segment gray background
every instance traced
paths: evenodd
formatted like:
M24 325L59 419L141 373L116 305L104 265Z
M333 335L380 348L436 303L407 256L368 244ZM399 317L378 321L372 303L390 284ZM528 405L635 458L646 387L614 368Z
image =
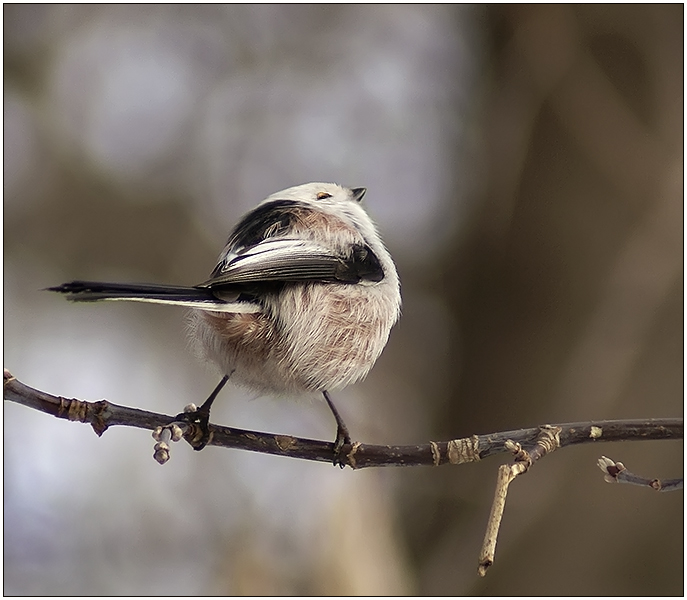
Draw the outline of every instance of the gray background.
M114 402L172 414L209 394L218 377L187 353L183 309L132 304L72 305L40 289L75 278L193 284L206 279L230 228L243 213L275 190L315 179L369 188L365 201L398 264L403 286L403 317L368 380L337 394L337 403L355 438L369 443L416 443L555 422L592 419L682 416L683 393L683 5L582 6L316 5L159 6L4 5L4 365L27 384L59 395ZM198 453L178 444L164 468L151 459L153 440L141 430L112 429L99 440L90 429L10 404L4 407L5 594L218 594L663 595L683 592L683 496L605 484L594 462L603 453L650 477L680 477L684 465L679 441L573 447L547 458L512 485L494 566L483 581L475 570L500 458L458 467L341 471L330 466L214 448ZM333 420L322 402L285 403L227 388L212 414L217 423L331 440Z

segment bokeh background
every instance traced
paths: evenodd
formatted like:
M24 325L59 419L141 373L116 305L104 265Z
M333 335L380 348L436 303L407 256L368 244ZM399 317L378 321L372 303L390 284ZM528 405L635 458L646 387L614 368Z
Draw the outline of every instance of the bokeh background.
M548 423L590 419L682 416L683 397L683 6L219 5L5 5L4 10L4 365L27 384L63 396L114 402L173 414L190 401L202 401L217 382L217 373L195 361L187 350L183 309L133 304L73 305L40 289L76 278L194 284L208 276L229 229L242 213L276 190L315 179L369 188L366 202L400 268L404 314L378 364L365 382L338 394L336 401L355 438L368 443L417 443ZM164 468L153 461L149 433L116 427L98 439L90 429L8 403L4 408L4 592L13 595L221 594L284 595L681 595L683 591L683 496L605 484L594 462L603 453L650 477L678 477L684 469L681 442L651 442L575 447L546 458L511 487L494 566L484 580L475 571L500 457L458 467L341 471L331 466L213 448L196 453L179 443ZM228 388L212 412L217 423L326 439L335 431L323 402L285 403Z

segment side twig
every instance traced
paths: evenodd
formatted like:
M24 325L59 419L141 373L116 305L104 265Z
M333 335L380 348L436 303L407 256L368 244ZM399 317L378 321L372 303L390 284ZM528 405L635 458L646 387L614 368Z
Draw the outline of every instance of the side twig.
M487 570L494 562L495 551L500 525L505 507L506 498L509 484L519 475L526 472L536 460L557 449L560 445L560 439L561 427L547 425L540 428L540 433L532 450L528 452L518 443L507 440L504 447L515 455L515 462L510 465L503 465L499 468L495 493L479 560L478 572L481 577L485 576Z
M355 469L386 466L435 466L473 462L498 454L510 452L505 443L509 440L526 448L534 448L542 433L539 427L528 428L473 436L441 442L432 441L417 445L374 445L355 442L345 445L342 452L345 465ZM25 385L4 370L4 399L24 405L56 417L90 424L100 437L109 427L118 425L153 430L170 426L176 417L118 405L105 400L91 402L54 396ZM560 447L589 443L638 440L683 439L683 419L635 419L631 420L615 420L558 424ZM209 445L246 450L308 460L331 463L334 450L334 443L285 435L252 431L210 424L211 438ZM192 427L183 432L185 438L193 434Z
M504 510L508 487L517 476L527 471L534 462L558 448L580 444L614 441L683 439L683 419L643 419L639 420L614 420L557 424L467 437L446 441L404 446L372 445L355 442L344 444L338 455L340 464L355 469L369 467L459 464L477 461L496 454L509 452L515 455L514 463L499 467L495 496L479 561L479 574L484 576L489 566L493 564L498 533ZM175 417L122 406L104 400L91 402L54 396L24 385L5 369L4 374L4 399L27 406L56 417L90 424L99 437L111 426L120 425L152 430L155 440L154 457L161 465L169 460L170 444L183 438L190 442L196 437L195 425L175 421ZM336 450L333 443L285 435L251 431L209 424L210 439L208 445L218 446L331 463ZM604 458L599 463L609 480L644 485L665 491L682 488L681 480L647 480L630 474L623 465Z
M616 462L609 458L602 456L596 463L605 474L604 480L609 483L625 483L649 488L661 492L674 491L683 489L683 479L669 479L661 481L660 479L650 479L633 474L628 470L622 462Z

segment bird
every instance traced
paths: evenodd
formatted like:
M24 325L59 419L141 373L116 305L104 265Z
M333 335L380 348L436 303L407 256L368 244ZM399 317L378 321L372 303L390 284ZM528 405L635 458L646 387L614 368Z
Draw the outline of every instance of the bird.
M241 218L230 234L207 281L193 286L75 281L48 288L74 302L133 301L189 307L188 330L196 355L218 366L224 377L197 411L183 414L204 432L193 448L200 450L210 441L208 427L210 407L228 380L259 393L283 397L315 392L323 395L336 421L335 456L352 439L329 394L364 379L387 344L390 331L401 315L400 281L394 261L385 246L376 227L360 203L367 190L363 187L348 188L337 184L310 182L273 193Z

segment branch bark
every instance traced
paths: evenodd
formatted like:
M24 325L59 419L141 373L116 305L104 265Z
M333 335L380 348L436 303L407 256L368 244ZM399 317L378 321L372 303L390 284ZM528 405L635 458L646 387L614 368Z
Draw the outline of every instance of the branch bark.
M634 485L651 489L655 491L663 492L674 491L683 489L683 479L673 479L661 480L657 478L648 478L637 475L629 471L622 462L616 462L607 457L603 456L596 463L605 475L604 479L609 483L622 483Z
M402 446L365 444L357 442L344 446L341 457L343 464L355 469L385 466L435 466L473 462L496 454L507 453L506 442L511 441L525 448L534 449L541 433L541 426L444 441ZM119 425L152 430L175 423L175 417L114 404L106 400L92 402L55 396L32 388L22 383L5 370L4 375L4 399L24 405L57 417L90 424L98 435L102 435L109 427ZM559 447L588 443L636 440L683 439L683 419L634 419L554 424L559 430ZM332 462L334 455L334 443L284 435L252 431L210 424L211 439L209 445L232 448L322 462ZM192 437L197 433L185 423L184 438Z
M244 430L209 424L210 438L208 444L212 445L337 464L355 469L378 466L404 466L458 464L477 461L495 454L510 453L515 455L514 463L499 467L496 491L479 560L478 571L482 577L493 563L499 529L505 507L508 486L519 475L526 472L537 460L559 448L572 445L613 441L675 439L683 438L683 419L643 419L568 423L515 430L410 446L372 445L355 442L346 445L336 454L334 443L283 435ZM90 424L100 437L110 426L120 425L152 430L155 439L154 458L162 464L169 459L169 442L181 440L182 435L192 446L199 433L197 425L177 421L175 417L122 406L104 400L91 402L54 396L30 387L19 381L4 369L4 399L24 405L57 417ZM626 472L622 464L605 459L601 469L617 481L637 483L638 478ZM676 479L662 484L656 480L646 484L655 489L681 489L681 484Z

